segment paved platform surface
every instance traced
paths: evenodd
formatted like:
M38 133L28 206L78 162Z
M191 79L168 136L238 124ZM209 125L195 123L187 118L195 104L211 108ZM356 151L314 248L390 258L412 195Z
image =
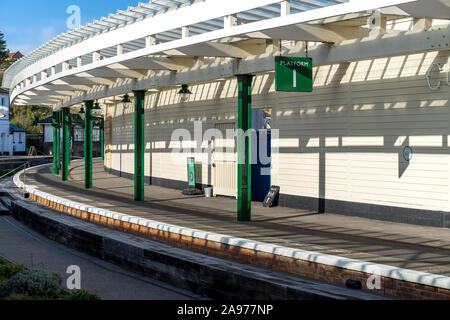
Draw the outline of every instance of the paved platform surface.
M0 217L0 256L14 263L21 264L33 269L47 270L59 273L63 278L64 287L69 276L66 272L68 266L75 265L79 266L81 270L81 288L97 294L102 300L192 300L205 299L200 296L191 292L166 284L127 270L62 245L50 240L25 226L11 217Z
M254 203L252 210L253 222L236 222L236 200L227 198L211 198L182 196L181 191L153 186L145 186L146 202L133 202L133 181L106 173L102 161L94 160L94 190L84 190L84 162L73 162L70 168L70 181L62 182L60 176L51 175L51 166L30 170L26 175L26 184L35 185L42 191L64 198L109 210L171 224L286 246L301 249L378 263L442 275L450 276L450 230L343 216L329 213L323 214L287 208L263 208L260 203Z

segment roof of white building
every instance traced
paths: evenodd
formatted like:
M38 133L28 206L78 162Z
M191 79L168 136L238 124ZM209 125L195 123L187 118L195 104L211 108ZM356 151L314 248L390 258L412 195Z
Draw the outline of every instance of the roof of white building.
M26 130L18 126L11 124L10 125L10 130L14 132L26 132Z
M44 125L51 125L52 123L53 118L52 116L41 120L37 122L37 124Z

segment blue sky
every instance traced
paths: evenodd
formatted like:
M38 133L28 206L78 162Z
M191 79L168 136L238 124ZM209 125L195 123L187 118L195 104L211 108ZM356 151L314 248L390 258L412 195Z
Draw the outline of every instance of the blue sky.
M81 24L83 25L103 16L107 16L111 13L116 13L118 9L124 10L131 6L136 6L140 0L30 0L12 1L0 0L0 29L5 35L8 47L12 51L20 51L25 54L36 48L60 34L68 31L66 22L70 15L66 11L70 5L76 5L80 7L81 11ZM148 2L145 0L141 0L141 2Z

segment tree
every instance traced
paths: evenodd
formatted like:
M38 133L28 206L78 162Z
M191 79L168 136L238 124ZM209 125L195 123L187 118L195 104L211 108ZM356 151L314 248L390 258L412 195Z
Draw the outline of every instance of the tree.
M0 30L0 64L4 64L5 63L7 58L8 58L9 50L7 49L6 42L4 39L4 35Z
M12 106L11 109L12 115L10 119L10 123L16 125L25 129L29 133L42 133L42 126L38 125L37 122L51 116L52 114L52 110L51 108L36 106Z

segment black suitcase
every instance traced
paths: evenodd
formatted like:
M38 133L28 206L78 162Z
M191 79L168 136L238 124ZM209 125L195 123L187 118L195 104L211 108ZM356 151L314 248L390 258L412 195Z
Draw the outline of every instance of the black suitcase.
M278 206L279 199L280 187L278 186L272 186L269 191L263 203L263 206L266 207L274 207Z

